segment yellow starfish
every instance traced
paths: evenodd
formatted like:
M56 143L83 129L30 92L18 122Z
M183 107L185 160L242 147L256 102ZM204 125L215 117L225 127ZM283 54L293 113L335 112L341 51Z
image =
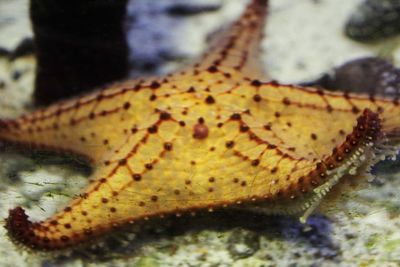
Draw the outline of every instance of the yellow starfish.
M183 70L156 80L128 81L82 97L60 103L13 120L0 120L0 139L9 142L44 149L81 154L89 158L96 167L89 186L65 208L43 222L31 223L20 206L11 210L5 226L14 240L36 249L59 249L85 242L118 226L166 216L193 213L198 210L240 206L261 209L270 213L302 214L304 220L329 190L376 161L378 156L397 151L400 143L400 107L398 101L368 96L328 92L320 90L262 82L262 73L257 55L266 15L267 0L253 0L239 20L213 41L211 48L199 62Z

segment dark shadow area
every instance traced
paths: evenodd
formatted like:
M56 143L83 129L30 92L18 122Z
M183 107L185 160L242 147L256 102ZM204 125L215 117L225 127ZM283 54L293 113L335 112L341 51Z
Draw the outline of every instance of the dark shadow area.
M9 58L11 61L21 57L33 55L35 54L34 42L32 38L24 38L17 46L14 50L9 53Z
M388 159L385 160L377 163L374 167L373 165L372 172L374 174L385 173L389 174L392 173L396 173L400 172L400 154L397 154L396 160Z
M178 3L171 6L166 9L166 13L171 16L178 17L190 16L197 15L205 13L214 12L220 10L221 6L222 5L215 4L211 4L202 6L186 3L184 4Z
M185 214L178 218L172 217L165 219L153 219L139 226L139 230L133 231L128 226L118 230L101 239L91 246L73 249L71 253L60 255L52 260L52 264L59 265L65 264L74 259L79 258L89 262L103 262L120 258L132 258L140 254L141 248L147 245L157 246L157 241L164 240L161 250L166 251L172 255L178 246L174 239L187 235L191 235L195 238L205 230L220 232L232 231L227 244L227 250L231 253L230 245L242 242L247 243L258 251L261 236L273 239L281 239L290 242L295 242L307 247L313 248L318 251L316 258L333 259L340 255L340 248L331 241L332 226L330 220L323 216L314 216L309 219L308 225L303 225L295 218L279 216L271 216L256 214L248 211L228 210L218 210L212 213L204 212L193 217ZM135 239L128 240L129 233L136 233ZM170 240L165 246L165 239Z
M4 158L10 157L13 159L5 171L5 179L3 179L3 183L13 184L21 182L18 173L24 171L32 171L38 168L38 166L43 167L54 165L60 166L64 168L70 169L85 176L89 176L92 172L92 170L87 159L78 155L68 154L68 155L37 149L4 143L0 143L0 152Z
M128 72L128 47L125 40L124 21L127 0L112 2L106 0L96 1L88 0L84 1L78 0L55 2L51 0L30 0L30 14L34 36L34 40L37 59L37 68L34 98L37 105L46 105L60 99L66 98L87 91L92 90L98 86L117 80L125 78Z

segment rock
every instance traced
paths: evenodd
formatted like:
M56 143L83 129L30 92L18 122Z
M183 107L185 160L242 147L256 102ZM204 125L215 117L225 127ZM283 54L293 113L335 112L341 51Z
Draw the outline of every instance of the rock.
M233 230L228 240L228 250L233 257L238 259L241 258L246 258L253 255L259 249L260 245L259 240L259 235L254 232L238 228Z
M374 95L381 95L395 98L400 96L400 69L396 68L388 61L375 57L368 57L352 60L335 68L332 73L328 73L323 75L318 79L314 81L304 83L301 85L310 86L316 86L335 91L341 91L345 90L349 92L360 93L364 93Z
M27 37L23 39L22 40L15 49L11 52L9 56L11 61L17 58L27 56L33 55L35 52L34 43L32 38L31 37Z
M375 41L400 33L400 0L365 0L356 9L346 24L345 29L346 35L356 41Z
M221 8L221 5L216 4L204 5L195 5L187 3L183 4L177 3L177 4L169 6L166 10L167 14L171 16L190 16L205 13L217 11Z

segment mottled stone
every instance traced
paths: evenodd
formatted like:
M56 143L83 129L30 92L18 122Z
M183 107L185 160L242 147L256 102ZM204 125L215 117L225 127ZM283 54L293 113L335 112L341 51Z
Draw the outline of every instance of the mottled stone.
M391 36L400 32L400 0L364 0L356 9L348 21L345 27L345 31L346 35L355 40L360 41L374 41Z
M234 229L231 234L228 240L228 249L233 258L246 258L254 254L258 250L260 246L259 241L259 236L257 233L242 229Z
M303 83L303 85L310 86L318 86L326 89L342 91L345 88L348 92L359 93L365 93L373 95L381 95L391 97L400 97L400 69L396 68L389 62L383 59L372 57L367 58L362 58L350 61L342 65L335 68L332 73L325 74L320 78L314 81Z

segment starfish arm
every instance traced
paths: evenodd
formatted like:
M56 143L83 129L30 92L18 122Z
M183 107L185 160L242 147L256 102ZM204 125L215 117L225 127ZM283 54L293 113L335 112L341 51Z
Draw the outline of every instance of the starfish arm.
M259 55L260 49L260 44L263 37L264 30L267 13L268 0L251 0L251 2L239 19L226 29L213 34L210 38L208 51L203 55L195 66L196 69L203 70L216 67L234 69L241 72L245 76L260 77L265 77L265 75Z
M157 87L158 93L163 94L164 90L162 81L151 80L153 81L134 81L117 84L101 91L74 99L55 104L51 106L20 117L16 119L0 120L0 140L8 142L41 149L52 150L58 152L70 152L84 156L94 163L102 159L107 151L130 138L133 132L146 130L146 126L157 120L160 114L153 109L154 101L157 96L154 91Z
M263 118L268 122L265 126L249 117L247 122L269 130L264 135L268 134L284 142L283 146L294 148L305 157L317 158L330 153L332 148L343 142L343 138L352 131L355 121L362 113L366 109L379 113L382 120L382 142L390 143L399 145L400 111L400 106L397 99L373 98L367 95L341 93L325 91L317 89L267 83L263 84L257 81L251 81L231 93L240 96L246 96L240 105L244 110L247 106L250 114L256 118Z

